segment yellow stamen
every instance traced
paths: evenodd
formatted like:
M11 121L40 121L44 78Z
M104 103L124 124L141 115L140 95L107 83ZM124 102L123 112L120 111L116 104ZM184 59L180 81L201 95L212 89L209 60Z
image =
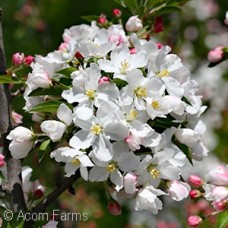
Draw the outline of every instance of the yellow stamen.
M74 159L70 162L75 165L80 165L81 161L80 163L80 160L76 158L77 159Z
M110 173L114 172L117 168L117 162L111 161L113 162L111 162L106 166L106 170Z
M95 98L95 94L96 94L95 90L91 89L88 89L86 92L87 97L91 99L94 99Z
M102 127L98 124L96 124L92 126L90 130L91 130L93 134L98 135L101 133L102 129Z
M161 172L157 169L153 167L155 166L151 165L148 167L148 171L151 175L153 179L154 177L154 179L159 177L160 173Z
M134 110L131 110L129 114L126 116L126 120L129 122L131 122L137 118L138 116L138 115L137 111L133 109Z
M165 77L169 75L169 71L166 69L164 70L163 70L157 73L157 76L160 77Z
M119 69L121 74L126 74L126 72L130 65L127 60L123 60L121 63L121 67Z
M137 97L142 98L143 97L147 97L147 91L145 87L137 87L134 91Z
M160 108L159 107L160 105L158 101L156 100L152 102L151 105L154 109Z

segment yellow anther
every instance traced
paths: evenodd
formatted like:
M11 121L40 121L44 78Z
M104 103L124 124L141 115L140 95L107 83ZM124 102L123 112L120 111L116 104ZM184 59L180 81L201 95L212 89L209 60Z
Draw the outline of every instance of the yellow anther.
M75 165L80 165L81 161L80 163L80 160L76 158L77 159L74 159L70 162Z
M117 163L113 161L111 162L106 166L106 170L110 173L114 172L117 168Z
M160 108L158 107L160 106L158 101L156 100L152 102L151 105L154 109Z
M135 120L138 116L138 115L137 111L133 109L134 110L131 110L129 114L126 116L126 120L129 122L131 122Z
M92 133L95 135L99 135L101 133L102 129L102 127L98 124L96 124L92 126L91 129Z
M88 89L86 92L87 97L91 99L94 99L96 93L95 90L91 89Z
M134 91L137 97L142 98L143 97L147 97L147 91L145 87L137 87Z
M157 76L160 77L165 77L169 75L169 71L166 69L164 70L163 70L157 73Z
M126 74L126 72L130 65L127 60L123 60L121 63L121 67L119 69L121 74Z
M152 165L151 165L147 168L149 173L151 174L152 178L154 178L154 179L159 177L160 173L161 172Z

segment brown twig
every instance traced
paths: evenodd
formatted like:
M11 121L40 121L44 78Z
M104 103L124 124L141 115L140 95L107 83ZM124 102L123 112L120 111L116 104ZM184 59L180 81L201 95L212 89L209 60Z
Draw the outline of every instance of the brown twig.
M71 187L74 183L76 181L80 178L80 173L78 169L75 174L69 177L65 177L61 183L44 199L29 211L28 213L34 214L38 214L46 211L47 207L57 199L63 192ZM24 226L26 228L30 228L34 221L30 220L29 221L25 221Z
M10 101L11 98L9 88L7 84L0 85L0 107L1 105L0 112L0 136L2 140L3 144L3 154L5 155L5 159L7 164L7 182L1 186L1 190L10 194L11 198L11 209L15 212L22 210L26 211L26 206L23 192L22 188L21 175L21 164L20 160L15 160L17 159L12 158L11 154L8 148L9 144L8 139L7 141L6 136L10 130L12 130L11 114ZM3 43L2 20L2 10L0 7L0 75L6 74L6 63L5 59Z

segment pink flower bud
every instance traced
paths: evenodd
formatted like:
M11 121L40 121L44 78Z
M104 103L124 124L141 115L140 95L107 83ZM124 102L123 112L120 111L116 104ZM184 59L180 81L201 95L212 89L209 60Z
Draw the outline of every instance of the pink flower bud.
M213 202L212 204L217 211L223 211L227 208L228 204L228 202L226 201L220 201L218 202Z
M98 82L98 84L102 85L101 84L109 83L110 81L110 79L108 77L104 76L105 77L100 78Z
M122 13L121 10L116 8L117 9L114 9L112 13L114 14L112 15L119 18L120 16L121 18Z
M29 65L34 61L34 57L30 55L28 57L27 55L24 59L24 63L27 65Z
M160 43L157 43L157 48L160 49L164 46Z
M190 216L187 221L189 226L193 227L197 227L201 222L202 224L202 220L203 221L201 217L197 216Z
M83 60L84 58L84 57L81 53L77 51L75 54L75 57L79 60Z
M214 49L210 51L209 50L208 57L207 55L209 61L213 63L215 62L219 62L222 58L224 55L224 54L223 50L224 46L221 46L217 47Z
M98 23L103 25L107 24L108 21L106 17L104 16L100 16L97 21Z
M114 201L110 202L109 202L108 206L108 210L110 213L111 214L115 216L120 215L122 213L121 208L118 202Z
M5 158L3 154L0 154L0 168L4 166L5 164L4 158Z
M203 182L199 176L195 175L190 175L188 180L190 184L196 187L199 187L203 185Z
M44 193L42 189L37 189L36 191L35 189L34 196L38 199L40 198L43 197Z
M19 65L23 63L24 61L24 56L25 58L24 53L20 53L18 52L16 53L12 56L12 61L14 65Z
M164 30L163 25L163 18L161 17L156 17L155 20L154 25L154 29L155 33L158 33L163 31Z
M131 48L130 50L130 54L136 54L137 52L135 48Z
M198 190L191 190L189 193L189 194L191 198L192 199L193 199L197 198L201 196L201 192Z

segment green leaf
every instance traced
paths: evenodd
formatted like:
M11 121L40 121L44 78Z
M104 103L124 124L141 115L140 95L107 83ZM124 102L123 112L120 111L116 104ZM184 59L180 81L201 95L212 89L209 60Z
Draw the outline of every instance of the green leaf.
M99 17L100 16L94 15L89 15L85 16L82 16L81 18L89 22L94 21L94 20L97 21Z
M46 153L51 141L49 140L51 139L49 139L45 141L40 145L39 150L38 156L39 162L41 162L43 158L44 158Z
M70 67L63 69L57 72L58 73L68 77L70 77L71 73L77 70L77 69L73 67Z
M187 145L183 144L176 139L174 135L172 138L173 143L184 153L191 164L193 165L192 158L192 154L191 150Z
M49 139L45 141L40 145L39 150L41 151L45 151L49 145L50 143L50 139Z
M30 73L32 72L32 68L29 66L22 66L24 67L17 69L19 70L14 71L14 72L18 77L22 77L26 76Z
M226 210L220 213L219 214L217 218L216 228L225 228L228 224L228 210Z
M48 102L44 102L37 105L33 107L30 111L33 112L42 112L53 113L57 112L58 107L59 107L62 102L60 101L46 101Z
M59 87L52 87L50 88L45 89L43 88L39 88L33 91L29 94L29 96L33 96L48 95L57 96L61 95L63 90Z
M124 4L128 7L133 14L135 14L136 13L139 6L137 0L124 0Z
M1 75L0 78L0 84L24 84L25 82L25 80L17 80L17 78L9 76L10 75Z

